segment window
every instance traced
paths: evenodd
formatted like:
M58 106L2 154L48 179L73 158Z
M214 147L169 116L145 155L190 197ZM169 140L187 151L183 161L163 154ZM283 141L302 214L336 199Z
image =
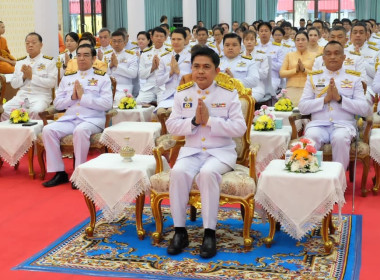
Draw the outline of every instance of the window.
M105 0L69 0L70 26L70 30L78 33L89 32L96 35L98 31L103 27L101 26L106 26L105 7Z

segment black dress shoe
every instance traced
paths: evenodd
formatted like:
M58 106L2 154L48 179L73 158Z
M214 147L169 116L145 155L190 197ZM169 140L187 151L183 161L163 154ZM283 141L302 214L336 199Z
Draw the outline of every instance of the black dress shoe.
M216 255L217 252L216 247L216 243L215 230L207 229L206 228L205 233L202 245L200 249L200 257L205 258L205 259L210 258ZM206 232L207 230L212 231L214 232Z
M41 184L45 187L52 187L69 182L68 175L65 171L60 171L62 172L57 172L54 177L50 180Z
M185 232L176 232L173 237L167 249L167 253L171 255L176 255L182 252L182 250L188 246L189 244L188 236L187 231L183 231Z
M72 189L77 190L78 189L75 183L73 182L71 183Z

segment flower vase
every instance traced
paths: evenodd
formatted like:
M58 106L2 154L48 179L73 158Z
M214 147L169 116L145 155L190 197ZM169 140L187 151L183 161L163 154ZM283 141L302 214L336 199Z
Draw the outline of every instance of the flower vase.
M129 137L125 137L126 145L120 149L119 153L122 158L123 156L123 161L130 162L132 161L132 157L135 155L135 151L134 148L129 146Z

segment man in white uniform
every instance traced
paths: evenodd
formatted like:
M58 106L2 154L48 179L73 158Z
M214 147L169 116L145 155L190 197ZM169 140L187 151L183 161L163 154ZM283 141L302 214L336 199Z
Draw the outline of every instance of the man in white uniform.
M54 101L54 105L57 110L66 110L65 115L60 118L55 122L49 124L43 128L42 136L46 152L47 172L57 172L52 179L42 184L46 187L53 187L68 182L68 176L65 169L60 148L60 139L66 135L73 134L73 140L75 160L75 167L86 161L90 145L90 136L103 130L105 126L105 111L109 110L112 106L112 95L110 78L106 73L99 70L94 70L92 66L96 58L96 51L91 45L85 44L77 47L78 72L67 72L63 78L58 89L56 97Z
M201 195L204 236L200 252L201 258L212 258L216 253L216 239L215 234L220 192L219 186L223 174L234 169L237 157L233 137L240 137L246 132L246 126L237 92L229 87L215 82L214 79L219 71L219 57L215 52L206 47L199 47L192 54L192 81L180 87L175 95L173 111L166 123L169 132L174 135L186 136L186 145L181 148L176 162L170 174L170 204L175 230L175 234L167 250L169 254L175 255L180 253L189 243L187 232L185 227L186 221L186 211L189 195L194 178L199 188Z
M42 38L39 34L32 32L27 35L25 41L28 55L17 60L14 73L11 82L11 86L16 89L19 89L16 95L10 100L3 105L4 111L1 116L2 121L9 119L12 110L20 107L25 102L24 106L27 110L31 119L39 119L38 113L46 109L52 101L52 90L55 86L57 81L57 71L56 64L52 57L41 54L41 50L43 46L42 42Z
M108 52L111 51L112 51L112 46L110 45L111 35L111 31L107 28L101 28L99 32L99 41L101 46L98 48L97 49L97 56L100 61L103 61L103 55Z
M355 115L366 116L369 110L369 106L364 95L363 87L361 83L360 73L350 70L344 70L342 66L345 59L344 48L338 41L331 41L325 46L323 57L326 68L325 69L309 73L307 81L305 85L304 91L298 106L301 113L306 115L311 114L312 120L307 124L306 128L305 137L313 140L317 150L321 148L323 144L331 143L333 161L340 162L346 170L349 163L349 153L352 138L356 136L356 126Z

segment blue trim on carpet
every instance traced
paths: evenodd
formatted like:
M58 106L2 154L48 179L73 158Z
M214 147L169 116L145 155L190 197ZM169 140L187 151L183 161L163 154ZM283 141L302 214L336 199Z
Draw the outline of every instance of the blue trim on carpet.
M361 262L362 242L362 215L355 215L356 220L355 227L355 232L354 236L356 236L355 242L351 242L355 244L350 244L354 248L349 248L353 250L353 254L352 254L354 259L353 264L353 270L351 279L354 280L359 279L361 266Z

